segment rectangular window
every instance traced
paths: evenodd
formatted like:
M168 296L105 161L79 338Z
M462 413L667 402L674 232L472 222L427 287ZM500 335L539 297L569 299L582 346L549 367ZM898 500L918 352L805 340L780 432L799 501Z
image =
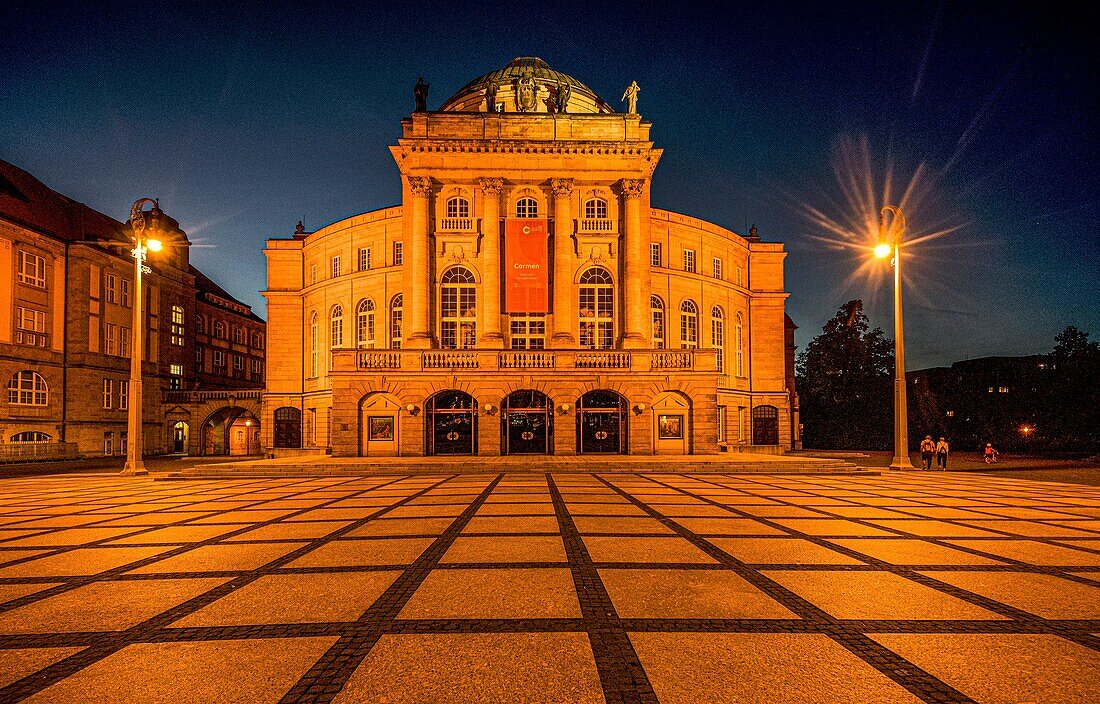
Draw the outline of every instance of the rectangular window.
M651 266L656 267L660 267L662 264L662 260L661 243L652 242L650 248Z
M119 382L119 408L122 410L128 410L129 386L129 380L123 380Z
M24 251L20 253L18 276L18 282L41 288L45 288L46 284L45 274L46 270L45 260L43 257Z
M118 326L110 323L105 324L105 350L107 355L118 355Z
M725 441L726 435L725 429L726 423L726 406L717 406L717 439L720 443Z
M128 357L131 355L131 328L125 327L120 327L119 332L119 356Z
M195 349L195 364L197 369L201 371L203 363L203 358L204 356L202 347L196 346Z
M310 265L310 284L316 284L317 280L317 269L316 264Z
M170 374L177 376L182 376L183 372L183 368L182 365L176 364L172 364L170 367Z
M359 248L359 270L364 271L369 270L371 266L371 252L370 248Z
M395 266L402 265L403 261L403 242L393 242L393 265Z
M15 343L24 345L40 347L46 347L46 312L24 307L17 307Z
M225 353L220 350L214 350L213 355L213 367L225 368Z
M245 366L244 363L244 357L240 355L234 355L233 362L234 370L243 371Z
M116 276L108 273L106 276L106 299L108 303L118 303L118 282Z
M713 258L713 277L717 279L723 279L723 261L719 258Z
M515 349L545 349L546 323L545 314L532 314L530 315L512 315L510 319L510 348Z
M695 250L685 249L683 252L683 267L684 271L693 273L696 271L695 262Z
M113 406L113 380L109 379L103 379L102 409L111 409Z
M743 268L739 265L736 269L736 274L735 283L739 286L743 286Z
M177 346L184 346L184 312L181 306L175 305L171 307L170 334L170 344Z
M131 307L131 284L130 280L124 278L120 280L120 298L119 303L124 307Z
M103 454L106 456L110 456L114 455L114 432L105 432L103 438Z
M333 256L331 262L332 277L335 278L341 276L341 260L340 256Z

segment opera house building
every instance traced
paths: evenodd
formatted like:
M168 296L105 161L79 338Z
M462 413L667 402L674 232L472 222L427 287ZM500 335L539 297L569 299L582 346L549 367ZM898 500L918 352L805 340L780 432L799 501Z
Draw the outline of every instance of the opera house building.
M401 121L401 134L391 151L402 180L402 204L357 215L319 229L267 240L267 379L262 422L264 444L276 455L331 452L333 456L553 454L713 454L722 451L782 451L797 440L789 319L785 319L784 246L692 217L651 206L650 186L662 152L650 139L651 124L637 114L638 85L627 89L621 113L579 81L534 58L519 58L472 81L436 109L427 109L427 85L417 84L415 112Z

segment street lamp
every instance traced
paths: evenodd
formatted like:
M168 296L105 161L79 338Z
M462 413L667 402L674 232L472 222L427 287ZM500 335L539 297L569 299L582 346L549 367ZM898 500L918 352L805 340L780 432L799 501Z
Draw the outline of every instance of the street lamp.
M130 476L148 474L143 462L142 413L142 333L144 326L142 311L143 298L142 285L142 273L151 271L144 263L147 251L158 252L163 248L163 243L154 237L162 228L162 212L157 201L149 198L141 198L133 204L130 215L130 221L134 246L131 252L135 262L135 277L132 324L131 368L129 390L127 459L121 474ZM153 204L148 214L141 209L146 203Z
M898 206L886 205L880 210L879 233L880 243L873 249L877 258L885 258L893 253L894 281L895 379L894 384L894 456L890 465L891 470L914 469L908 452L906 389L904 358L901 263L902 245L906 224L904 214ZM886 213L891 213L893 217L890 228L886 226ZM888 236L890 232L894 233L891 242Z

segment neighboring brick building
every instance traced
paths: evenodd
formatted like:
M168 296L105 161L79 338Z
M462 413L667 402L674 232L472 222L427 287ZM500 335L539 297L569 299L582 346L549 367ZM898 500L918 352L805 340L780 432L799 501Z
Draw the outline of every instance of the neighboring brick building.
M81 454L125 454L131 345L133 260L129 253L129 226L55 192L24 171L0 159L0 377L8 388L0 402L0 443L76 443ZM225 453L235 445L240 454L257 451L259 389L263 386L265 322L189 264L187 235L166 215L165 251L148 259L152 273L143 279L147 334L144 338L144 436L146 452ZM246 423L239 439L229 435L229 427ZM232 404L228 400L229 390L238 390ZM196 320L208 327L196 333ZM124 246L107 246L105 241L118 242Z
M651 124L636 114L617 114L587 86L533 58L520 58L471 82L434 112L423 106L402 122L402 135L391 151L402 177L402 206L378 210L267 242L270 365L264 403L264 444L276 452L331 451L334 455L433 454L715 453L724 448L781 451L790 447L798 422L792 415L793 376L785 346L784 246L691 217L650 206L650 181L662 153L649 138Z

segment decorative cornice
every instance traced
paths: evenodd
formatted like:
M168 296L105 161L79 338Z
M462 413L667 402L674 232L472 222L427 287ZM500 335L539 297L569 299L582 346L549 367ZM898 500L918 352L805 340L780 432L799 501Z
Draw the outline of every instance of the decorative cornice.
M610 143L588 142L565 143L558 141L481 141L429 140L402 138L400 142L401 156L405 158L414 153L503 153L612 155L648 157L653 150L653 142L639 142L637 146L626 146L622 143Z
M479 184L484 195L491 197L501 195L503 188L503 179L494 177L487 177L479 179Z
M555 197L562 198L568 197L572 194L574 181L572 178L553 178L551 181L551 186Z
M414 196L423 197L427 197L431 195L432 189L432 179L429 177L408 177L408 181L411 189Z
M639 198L642 194L646 183L644 179L621 179L621 185L623 196L628 199Z

